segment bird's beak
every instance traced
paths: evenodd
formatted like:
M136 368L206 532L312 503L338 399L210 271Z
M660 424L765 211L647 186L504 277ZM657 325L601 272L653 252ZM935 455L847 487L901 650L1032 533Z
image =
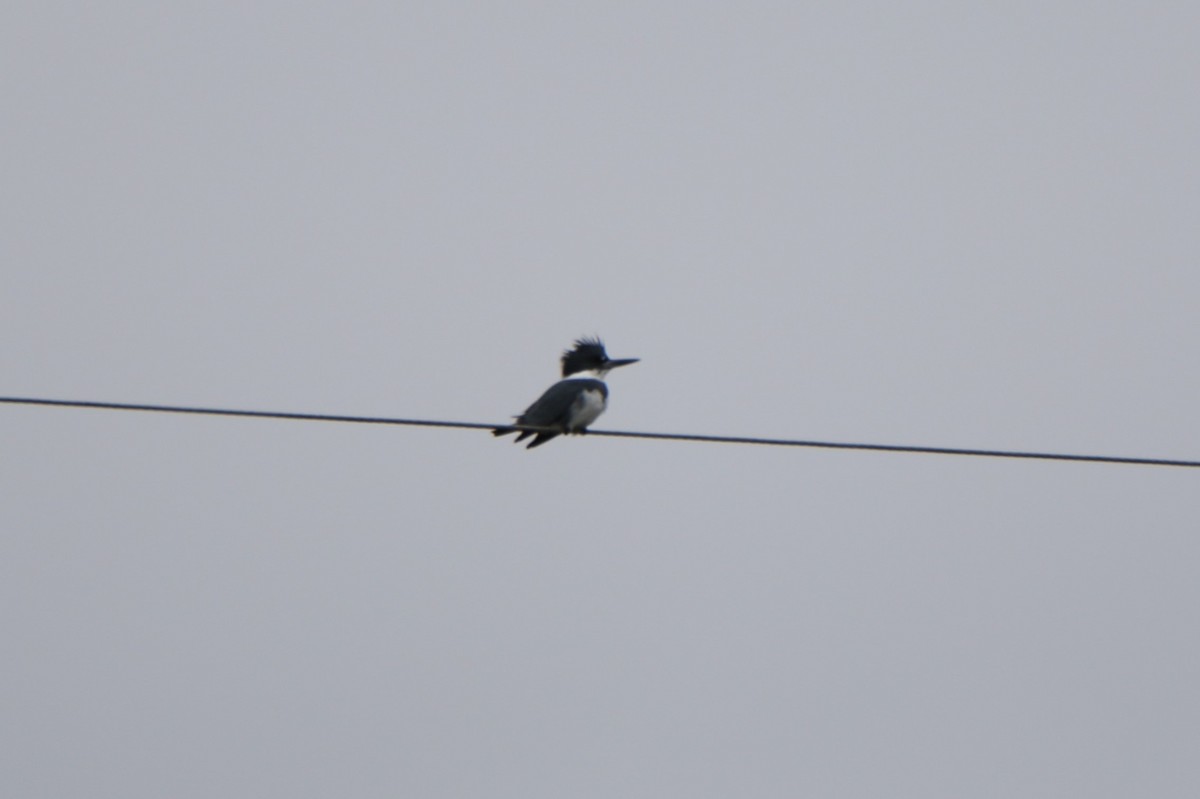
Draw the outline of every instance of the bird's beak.
M605 365L606 369L610 369L635 363L639 361L639 358L629 358L625 359L610 359Z

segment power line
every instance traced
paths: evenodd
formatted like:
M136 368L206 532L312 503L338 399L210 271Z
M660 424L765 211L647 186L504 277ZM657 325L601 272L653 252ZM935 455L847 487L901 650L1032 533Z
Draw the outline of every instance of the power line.
M1137 457L1068 454L1040 452L838 442L714 435L595 430L586 433L591 436L600 436L702 442L889 452L1027 459L1200 468L1200 461ZM515 425L378 417L196 407L12 397L0 397L0 403L115 410L243 417L367 424L396 425L493 430L498 427L537 430L542 428Z
M186 406L176 406L87 401L77 401L34 398L0 397L0 403L116 410L244 417L370 424L383 424L458 428L491 429L505 425L463 422L405 419L388 417L371 417L323 414L244 410Z

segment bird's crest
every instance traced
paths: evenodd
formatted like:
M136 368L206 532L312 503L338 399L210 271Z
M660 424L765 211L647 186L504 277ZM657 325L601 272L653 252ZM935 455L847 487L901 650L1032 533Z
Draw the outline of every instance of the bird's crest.
M609 360L603 343L598 336L577 338L573 348L565 351L561 357L562 373L564 377L583 371L595 369L602 366Z

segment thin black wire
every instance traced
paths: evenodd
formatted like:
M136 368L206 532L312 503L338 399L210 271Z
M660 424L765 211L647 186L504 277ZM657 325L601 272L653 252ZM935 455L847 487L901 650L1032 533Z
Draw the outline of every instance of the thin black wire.
M586 434L596 436L796 447L1025 459L1200 468L1200 461L1154 458L1067 454L1039 452L835 442L734 436L594 430ZM537 431L543 428L504 424L409 419L389 417L376 417L213 408L13 397L0 397L0 403L153 412L369 424L377 424L476 429L506 428Z

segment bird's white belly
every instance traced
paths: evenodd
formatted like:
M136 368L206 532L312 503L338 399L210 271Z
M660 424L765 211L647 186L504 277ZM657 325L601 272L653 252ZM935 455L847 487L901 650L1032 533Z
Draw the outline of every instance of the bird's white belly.
M571 432L586 428L602 414L606 407L606 401L602 392L595 389L582 391L573 404L569 427Z

